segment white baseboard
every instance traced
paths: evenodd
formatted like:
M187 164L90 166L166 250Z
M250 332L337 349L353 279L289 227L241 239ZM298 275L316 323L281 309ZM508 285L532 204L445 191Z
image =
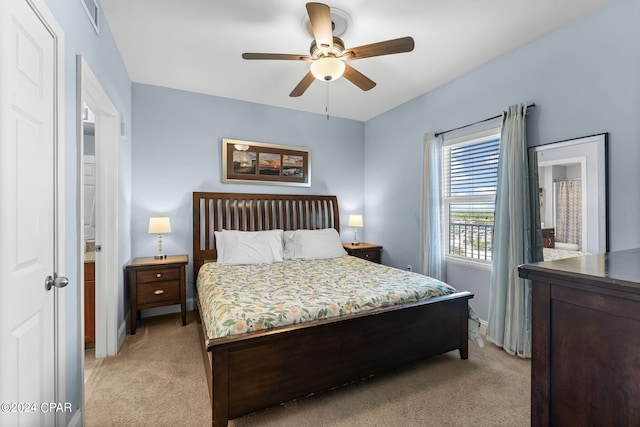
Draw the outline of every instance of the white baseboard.
M130 311L120 325L118 329L118 353L122 346L127 335L128 328L128 324L127 319L131 318L129 317Z
M486 335L488 327L488 321L487 321L480 319L480 326L479 331L480 335L481 335L486 337Z
M74 414L73 416L67 425L69 427L82 427L83 425L82 418L82 410L78 409Z

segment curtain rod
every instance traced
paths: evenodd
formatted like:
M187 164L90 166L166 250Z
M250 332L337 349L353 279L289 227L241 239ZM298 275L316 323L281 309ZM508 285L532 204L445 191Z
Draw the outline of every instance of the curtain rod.
M444 131L442 132L435 133L435 136L437 136L452 132L458 130L462 129L481 123L496 119L502 117L502 114L482 120L462 126ZM534 103L527 105L527 109L535 107L535 103Z

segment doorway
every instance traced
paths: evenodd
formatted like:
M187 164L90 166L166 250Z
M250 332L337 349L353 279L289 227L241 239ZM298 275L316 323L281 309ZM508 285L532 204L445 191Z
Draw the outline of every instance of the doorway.
M84 348L85 352L84 375L84 383L86 384L97 366L99 359L95 359L95 265L96 257L95 232L96 228L95 217L95 176L96 172L95 151L95 113L84 103L82 120L83 136L83 159L81 172L83 177L82 203L84 211L82 216L83 232L83 263L84 279L83 284L84 296L83 300L84 304Z
M118 206L118 150L119 134L118 130L119 116L116 109L83 57L77 56L78 96L78 165L79 177L78 192L80 199L78 217L83 220L78 221L79 251L80 256L78 261L80 282L84 285L79 287L79 316L81 327L78 336L78 347L83 368L85 364L84 344L86 335L85 312L85 282L91 281L91 271L85 262L91 258L94 275L95 328L94 343L95 359L115 355L118 350L118 302L120 297L119 282L120 270L118 266L118 230L117 226ZM86 195L93 191L93 201ZM94 140L91 145L85 138ZM89 169L93 169L93 174L89 173Z

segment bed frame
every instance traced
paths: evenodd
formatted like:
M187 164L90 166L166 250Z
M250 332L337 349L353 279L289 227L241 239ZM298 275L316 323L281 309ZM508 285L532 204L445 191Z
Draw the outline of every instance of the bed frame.
M458 349L462 359L468 359L468 300L474 296L467 291L419 302L373 310L368 312L226 337L210 339L204 322L200 322L203 352L212 408L212 426L226 426L229 420L263 409L358 380L417 360ZM229 229L249 231L276 229L313 229L334 228L339 231L339 215L337 197L330 196L218 193L193 192L193 236L194 284L201 266L207 261L216 259L214 230ZM197 311L201 307L196 296Z

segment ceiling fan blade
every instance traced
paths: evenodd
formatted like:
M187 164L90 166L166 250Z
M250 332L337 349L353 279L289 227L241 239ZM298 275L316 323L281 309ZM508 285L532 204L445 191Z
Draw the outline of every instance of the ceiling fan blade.
M413 51L415 44L412 37L404 37L401 38L374 43L353 48L346 49L342 58L345 60L354 60L371 57L393 54Z
M345 78L357 86L364 91L367 91L371 89L376 86L376 83L352 67L345 63L346 67L343 76Z
M312 60L311 58L305 55L285 54L263 53L243 53L241 58L248 60L295 60L311 62Z
M333 47L333 42L332 23L329 6L325 4L312 2L305 4L310 21L311 26L317 46L321 48L323 52L329 52Z
M302 95L308 88L313 82L315 78L311 72L309 71L292 91L289 96L292 97L298 97Z

